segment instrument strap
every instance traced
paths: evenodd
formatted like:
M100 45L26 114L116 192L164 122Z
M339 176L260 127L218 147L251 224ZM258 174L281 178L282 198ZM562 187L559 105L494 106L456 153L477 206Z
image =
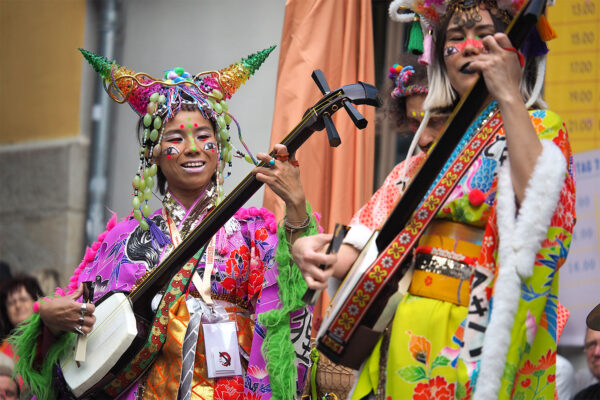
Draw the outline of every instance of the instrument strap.
M211 305L214 303L211 297L211 280L212 272L214 267L216 239L216 233L211 239L208 245L206 253L206 261L202 280L196 270L192 277L192 282L197 289L201 297L206 304ZM173 220L165 209L163 207L162 211L164 219L167 221L173 245L175 249L182 241L180 232Z
M405 260L425 229L433 219L469 167L477 158L486 146L495 136L502 126L502 120L499 112L496 107L481 123L481 128L473 135L455 158L449 161L448 167L430 189L427 196L414 213L409 222L396 237L379 255L376 260L365 272L350 295L344 302L321 340L324 345L336 353L341 355L362 318L396 270ZM401 286L407 285L405 280Z

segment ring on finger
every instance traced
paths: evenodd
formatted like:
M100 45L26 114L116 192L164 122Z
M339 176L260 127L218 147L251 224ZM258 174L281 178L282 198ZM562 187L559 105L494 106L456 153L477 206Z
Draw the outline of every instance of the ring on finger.
M84 317L83 315L79 317L78 322L80 325L83 325L84 321Z
M87 307L86 303L81 303L80 309L82 317L83 315L84 317L87 313Z
M78 334L81 335L85 335L85 334L82 330L82 326L77 326L72 329Z
M269 162L268 162L270 166L274 166L275 164L275 158L271 158L273 159L269 160Z

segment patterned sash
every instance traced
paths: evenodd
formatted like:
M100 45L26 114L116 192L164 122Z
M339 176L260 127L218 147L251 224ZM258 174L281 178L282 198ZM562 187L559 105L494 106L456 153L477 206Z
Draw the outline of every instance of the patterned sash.
M471 126L465 136L436 179L434 183L406 226L396 237L379 255L375 262L368 268L345 301L320 341L325 346L335 353L342 354L352 335L371 305L388 282L396 270L410 254L410 250L416 246L421 235L443 205L453 189L472 163L495 136L497 132L502 126L502 120L494 102L485 109Z

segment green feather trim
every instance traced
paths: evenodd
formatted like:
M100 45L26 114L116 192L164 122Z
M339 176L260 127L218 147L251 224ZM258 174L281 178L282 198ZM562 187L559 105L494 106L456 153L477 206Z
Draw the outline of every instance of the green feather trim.
M35 313L27 321L16 328L14 333L10 340L18 359L15 365L15 372L21 376L23 380L29 387L32 393L36 395L38 400L48 400L56 398L53 386L53 369L64 352L71 348L76 335L73 333L66 333L61 335L44 356L40 372L34 369L34 360L36 355L38 340L40 334L42 330L42 322L39 314Z
M424 40L423 33L421 27L419 18L416 15L409 34L408 50L414 54L419 55L423 54L424 50L423 44Z
M279 295L282 305L281 310L271 310L258 316L259 322L266 327L266 336L262 348L267 364L267 369L269 376L273 399L292 399L296 397L297 374L295 349L291 340L290 317L291 313L307 305L301 300L307 288L304 278L294 262L290 252L289 244L283 224L280 224L278 230L278 244L275 257L278 264L279 275L277 279L278 283ZM318 233L318 225L312 214L311 206L307 204L307 214L311 216L310 225L300 236L310 236Z

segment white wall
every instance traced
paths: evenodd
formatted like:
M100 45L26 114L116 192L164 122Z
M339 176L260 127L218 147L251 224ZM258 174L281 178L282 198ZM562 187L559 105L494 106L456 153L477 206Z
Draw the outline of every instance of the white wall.
M207 70L221 69L257 51L281 42L285 2L277 0L254 0L250 2L241 0L174 0L168 1L146 0L128 0L123 2L124 28L122 32L123 47L122 57L116 62L138 72L145 72L161 78L164 70L180 66L193 74ZM279 48L277 48L256 73L229 101L230 111L240 123L244 137L253 152L267 151L272 123ZM115 112L114 142L112 147L107 207L117 212L121 218L131 211L131 180L137 169L136 115L128 105L116 105ZM226 181L226 191L231 190L252 168L246 161L234 159L233 175ZM250 200L249 205L258 206L262 203L262 190ZM234 146L242 148L234 139ZM159 206L157 199L153 205Z

